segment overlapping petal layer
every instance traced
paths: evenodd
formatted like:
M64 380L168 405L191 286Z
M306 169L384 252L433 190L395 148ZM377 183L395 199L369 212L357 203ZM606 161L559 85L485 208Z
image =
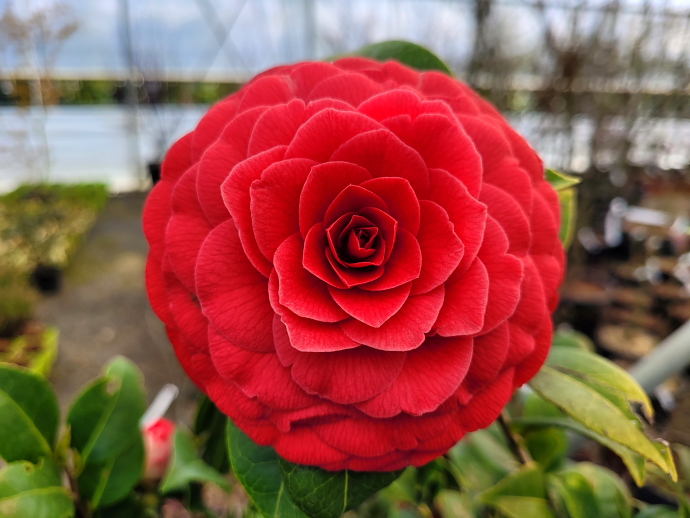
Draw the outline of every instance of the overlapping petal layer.
M445 451L468 432L492 423L515 390L537 372L548 352L552 329L549 314L555 307L565 259L558 238L559 206L536 154L490 105L457 80L436 72L419 73L397 63L348 58L332 63L302 63L266 71L208 112L196 129L172 147L163 166L162 181L153 189L145 209L144 228L151 247L146 276L151 305L165 324L179 360L194 382L257 443L273 445L286 460L330 469L385 470L426 463Z

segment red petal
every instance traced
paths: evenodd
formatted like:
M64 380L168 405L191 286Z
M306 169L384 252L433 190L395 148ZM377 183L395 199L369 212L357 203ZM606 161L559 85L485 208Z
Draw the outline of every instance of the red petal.
M420 73L419 90L427 96L434 96L448 98L454 98L462 95L468 90L463 84L445 74L435 71L428 71Z
M472 399L462 410L459 417L465 429L469 432L488 427L499 415L512 396L514 390L513 383L514 369L508 369L501 374L494 382L482 391L476 394Z
M300 317L291 312L287 309L283 309L282 319L285 324L289 338L290 343L295 350L307 353L318 353L335 352L350 349L359 348L360 344L347 337L342 331L337 323L332 323L322 322L306 318Z
M535 334L540 327L546 315L546 300L545 293L541 278L541 272L536 266L529 256L523 261L524 273L522 283L520 287L520 300L510 321L522 327L530 333Z
M199 179L197 183L197 190L200 204L210 222L215 226L227 219L229 215L222 196L221 186L230 174L233 167L246 158L249 140L253 129L258 118L266 109L265 107L258 107L240 114L228 124L219 138L219 142L214 145L220 148L217 152L209 154L208 158L202 156L199 167L200 171Z
M419 202L415 193L410 184L406 179L397 177L380 177L363 182L360 186L376 194L384 201L388 208L387 212L398 221L399 225L408 230L413 236L418 234L420 222Z
M253 129L248 146L248 157L278 146L288 146L299 128L307 118L307 110L303 101L296 99L286 104L274 106L263 113L258 119Z
M533 198L532 214L530 216L530 220L532 236L531 246L529 250L530 254L553 254L554 243L559 243L558 238L558 234L559 224L556 220L546 201L537 190Z
M439 114L422 114L413 121L410 139L405 142L417 151L423 158L428 168L436 168L445 170L462 182L472 196L476 198L479 194L481 185L482 167L481 158L470 139L464 132L456 120Z
M267 277L270 273L272 266L258 248L252 225L250 205L250 189L252 182L260 178L264 170L273 163L282 159L286 148L282 147L277 147L243 161L234 168L222 186L222 196L226 206L235 222L245 253L255 268Z
M291 159L274 163L264 170L259 180L253 182L250 191L251 202L250 202L252 222L255 237L259 248L266 258L272 261L275 252L282 242L290 236L299 232L299 201L303 185L307 178L314 162L307 159Z
M289 73L295 85L295 94L302 99L306 99L316 85L332 76L337 75L343 72L329 63L317 62L306 62L298 65Z
M357 405L359 409L376 418L391 417L403 412L418 416L435 410L455 392L463 381L470 365L473 343L472 338L466 337L443 338L439 337L430 337L418 349L408 352L404 367L395 382L384 391L370 400Z
M420 112L421 99L416 93L410 90L395 89L390 91L384 92L372 97L364 102L358 107L358 111L378 121L382 121L389 118L404 114L410 116L413 120Z
M226 127L233 119L236 115L239 104L239 100L236 95L214 105L200 121L196 128L192 133L191 158L194 162L198 162L202 155L211 144L216 141Z
M525 214L519 204L506 192L492 185L484 184L482 190L479 200L487 205L490 216L495 219L505 232L508 238L509 244L508 253L521 257L525 255L530 246L531 235L530 232L530 225Z
M172 192L175 184L170 181L160 181L151 191L147 198L143 213L143 229L150 246L157 254L162 255L165 243L164 243L166 228L171 217L171 202Z
M406 145L395 135L386 129L377 129L377 131L362 132L342 144L333 154L331 159L357 164L368 170L372 177L398 177L407 179L420 198L424 198L428 195L429 183L428 172L425 164L418 152Z
M543 364L547 356L551 346L553 325L550 319L545 319L539 331L535 337L535 348L532 354L520 365L516 369L514 382L514 387L519 387L531 379L539 370Z
M306 426L293 427L289 434L280 434L273 446L278 454L283 458L291 462L299 464L316 465L321 465L340 461L341 462L348 458L348 455L327 445L321 440L317 436L310 427Z
M295 357L301 353L292 346L292 345L285 325L278 314L275 313L273 321L273 334L276 354L281 364L287 367L293 365ZM271 284L271 280L269 278L269 285ZM273 279L275 274L271 274Z
M380 197L364 188L357 185L349 185L338 195L328 208L325 214L323 222L326 227L328 227L344 214L351 213L358 213L365 207L375 207L385 212L389 209L386 204Z
M421 271L418 279L413 283L412 294L425 293L445 282L457 267L464 254L464 245L455 233L453 225L449 218L448 214L444 209L434 202L424 200L420 202L421 208L421 225L417 238L422 255Z
M304 246L303 263L304 268L320 279L332 286L340 288L346 288L347 286L339 277L334 270L326 255L326 251L329 246L326 232L322 223L317 223L311 228L306 237Z
M341 404L352 404L370 399L390 386L401 372L407 353L403 352L385 352L365 347L329 353L307 353L297 356L292 367L292 377L305 391Z
M512 158L507 158L499 166L489 169L485 168L483 178L484 182L495 186L505 191L518 202L526 214L529 215L532 209L532 187L530 179L527 173L520 167L518 161Z
M211 228L202 211L196 196L196 184L197 168L195 167L186 172L175 186L172 197L173 216L167 225L165 241L166 249L172 267L176 274L190 291L195 291L195 275L194 271L200 247Z
M380 292L384 290L392 289L419 278L422 265L422 254L420 246L415 237L402 227L397 230L397 237L391 254L384 266L384 273L378 279L361 286L363 290ZM383 234L386 239L386 247L390 246L385 233Z
M328 162L313 167L304 185L299 205L300 230L304 238L314 224L322 222L329 206L339 193L349 185L356 185L370 179L371 175L362 167L344 162Z
M244 253L234 221L230 219L218 226L209 234L200 252L196 271L198 283L197 291L204 313L219 332L236 345L259 352L273 351L272 325L274 312L269 302L267 279L253 268Z
M454 231L464 245L464 256L450 279L456 279L470 267L478 252L484 237L487 213L487 207L470 196L463 184L444 170L430 170L431 187L430 200L438 204L445 209L454 227Z
M207 331L208 327L208 319L202 314L197 297L192 293L170 272L165 276L166 280L166 286L169 303L170 312L173 318L174 323L179 332L194 349L200 352L208 351Z
M409 298L398 312L378 328L374 328L352 318L340 323L340 327L347 336L357 342L380 350L393 351L407 351L417 348L422 344L437 318L444 299L444 289L442 285L427 293Z
M370 326L379 327L387 320L399 311L408 297L410 290L410 283L383 291L366 291L357 287L344 290L329 286L328 288L333 298L340 307L353 317Z
M240 113L258 106L269 106L287 103L295 97L285 76L274 76L267 76L256 79L242 89L243 96L238 111Z
M148 298L152 308L158 317L168 326L172 322L172 315L170 312L168 298L162 270L161 259L152 251L149 253L146 265L145 275Z
M313 89L308 98L309 101L324 98L329 98L342 100L355 107L372 96L377 94L383 90L381 86L362 75L357 73L342 73L344 74L335 75L326 79L321 82Z
M334 255L331 249L329 248L325 250L325 256L331 267L343 285L348 288L359 286L373 281L381 277L384 273L384 268L381 266L376 266L367 269L351 268L343 265ZM382 248L378 251L377 256L384 255L386 243L381 240ZM382 258L376 257L377 260Z
M489 171L498 167L508 158L512 157L512 152L510 147L500 128L497 127L494 123L475 117L459 115L458 118L462 126L474 143L482 158L484 171Z
M487 227L484 241L480 250L479 256L486 267L490 279L489 294L482 332L488 332L513 314L520 299L520 287L523 276L523 269L521 261L517 258L504 252L507 248L507 239L502 229L494 219L490 217L487 220Z
M474 393L474 387L494 379L498 376L504 363L511 345L511 337L509 331L509 325L507 322L500 325L490 332L474 338L474 353L469 371L467 375L468 381L471 381L470 388Z
M420 74L416 71L409 68L395 61L391 60L384 63L383 68L384 71L389 78L401 85L417 85L418 83Z
M516 366L521 363L535 351L535 340L534 333L528 332L520 326L515 324L509 320L508 322L510 333L510 345L507 356L503 365L503 369Z
M300 316L317 320L323 322L336 322L349 317L333 300L329 293L325 283L315 277L302 266L303 244L300 234L295 234L283 242L276 252L274 260L275 268L279 278L279 300L281 304Z
M355 112L340 111L333 109L326 109L318 113L301 126L286 153L285 158L309 158L319 162L327 162L336 149L356 135L365 132L381 128L379 124L370 118Z
M441 336L448 336L473 335L481 330L484 322L490 286L490 279L486 268L480 259L476 259L467 271L458 281L445 283L446 292L445 300L437 321L434 327Z
M186 171L193 164L191 153L192 142L195 137L195 132L190 132L181 138L171 146L167 153L161 169L161 181L170 182L176 182Z
M221 376L227 380L237 385L247 397L256 398L273 409L284 410L293 410L307 407L318 403L317 399L308 395L292 380L289 368L283 366L279 361L275 353L258 353L235 346L211 326L209 330L209 349L215 366Z

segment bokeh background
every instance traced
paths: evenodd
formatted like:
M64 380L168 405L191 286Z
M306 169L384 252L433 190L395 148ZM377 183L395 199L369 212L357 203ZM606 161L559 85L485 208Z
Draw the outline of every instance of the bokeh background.
M106 189L66 195L64 191L27 189L4 196L0 205L0 292L4 289L5 313L19 314L24 325L55 326L60 330L59 351L52 378L64 402L114 354L126 354L143 367L151 394L169 380L183 387L181 417L195 393L174 359L162 329L146 300L142 278L147 249L140 225L141 207L168 146L194 126L212 103L238 89L257 72L282 63L336 56L380 40L405 39L424 45L443 58L457 75L494 103L542 156L547 167L580 176L578 220L556 323L574 327L592 337L600 351L627 367L649 352L690 318L690 259L688 241L690 210L690 1L683 0L0 0L0 193L10 193L22 184L103 184ZM663 431L667 439L690 444L690 390L684 375L669 381L656 395L669 412ZM15 282L26 273L35 287L40 273L53 268L66 275L43 296L25 295ZM0 355L11 337L0 329Z

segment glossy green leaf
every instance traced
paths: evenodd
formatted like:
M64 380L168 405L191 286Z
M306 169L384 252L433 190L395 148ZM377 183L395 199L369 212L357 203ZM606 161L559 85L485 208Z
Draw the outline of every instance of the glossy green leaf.
M59 421L59 409L56 395L47 380L41 376L27 369L3 363L0 367L0 435L0 456L7 462L26 460L36 463L42 457L51 455L55 443Z
M675 472L673 465L669 465L668 457L664 456L648 437L640 430L635 422L631 422L622 411L617 408L614 404L589 386L574 378L545 365L531 381L530 385L540 396L556 405L574 419L593 431L625 446L656 464L663 470L672 476Z
M632 515L632 498L627 486L620 477L610 470L592 463L586 462L579 462L572 469L582 474L590 483L594 491L599 507L601 518L630 518Z
M82 498L90 503L90 507L94 509L110 506L125 498L141 479L143 475L145 456L143 440L140 433L125 450L115 457L111 458L103 464L87 464L78 479L79 491Z
M557 330L553 336L552 342L553 346L564 347L573 347L592 352L595 351L594 343L584 334L574 330Z
M552 473L547 476L547 484L549 496L552 503L559 515L566 515L572 518L601 518L598 502L592 486L586 477L577 471L567 470L556 473Z
M475 495L491 487L507 475L516 466L514 457L510 460L510 464L504 464L496 461L495 457L491 458L493 451L483 449L486 445L481 442L472 440L477 434L487 433L483 430L469 434L445 454L450 460L451 470L457 481L458 485L471 494Z
M429 50L417 44L405 41L392 40L373 44L362 48L354 52L354 55L366 57L381 61L393 59L411 67L421 70L437 70L452 76L452 73L448 66L439 58Z
M636 484L641 487L646 479L646 462L644 458L621 444L612 440L606 436L602 435L574 420L567 417L546 417L529 416L529 417L513 418L513 425L520 427L550 427L552 426L565 428L596 441L619 455L631 474Z
M172 459L160 487L160 492L165 493L186 488L192 482L212 482L227 490L230 489L228 481L216 470L207 464L199 457L191 435L178 427L174 436Z
M478 501L488 504L494 503L499 497L510 496L539 498L540 499L546 498L544 474L541 468L535 463L531 463L509 474L494 486L488 489L477 496Z
M226 433L227 423L227 416L221 412L207 396L204 396L199 404L194 426L194 434L202 440L202 459L208 464L220 472L226 474L229 470L229 461L227 449Z
M308 518L301 509L293 503L286 489L280 469L278 456L273 448L257 445L228 418L227 437L231 466L237 478L244 487L258 509L265 517L278 518Z
M566 455L569 447L569 442L564 431L561 429L552 427L536 429L523 434L523 438L532 458L543 467L545 471L552 470L558 466Z
M559 231L559 238L566 251L572 243L575 233L575 229L577 213L577 193L575 189L566 189L557 192L559 200L561 212L561 221Z
M545 176L546 179L556 191L564 190L575 186L581 183L582 179L578 177L550 169L546 169Z
M71 445L80 453L83 464L102 464L123 452L139 433L139 421L146 407L146 400L142 374L133 363L122 357L116 357L107 367L104 375L86 388L74 403L69 413L67 421L71 428Z
M656 505L654 506L649 506L644 509L637 514L634 518L681 518L678 512L667 506Z
M47 457L37 465L22 461L10 463L0 471L0 518L69 518L74 516L74 506L70 491L62 485L61 472Z
M630 374L612 362L596 354L581 349L569 347L552 347L547 359L546 364L564 373L608 387L624 395L629 401L636 402L642 405L646 415L650 420L653 415L653 408L649 398L644 390Z
M542 498L507 496L498 498L491 506L495 508L504 516L508 518L556 518L547 500Z
M400 475L402 471L390 472L359 472L348 470L334 472L311 466L299 465L280 459L280 466L286 489L290 495L293 502L297 505L311 518L336 518L347 511L356 507L380 490L388 486Z

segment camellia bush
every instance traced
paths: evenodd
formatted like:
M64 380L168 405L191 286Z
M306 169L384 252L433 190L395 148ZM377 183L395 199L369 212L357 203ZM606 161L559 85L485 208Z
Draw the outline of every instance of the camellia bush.
M74 403L59 441L56 399L43 379L18 368L0 368L0 454L9 464L0 475L0 517L143 516L160 511L164 495L172 495L193 512L211 513L199 497L200 483L230 487L231 472L253 501L244 514L296 518L335 518L349 511L358 516L563 518L690 516L671 445L647 437L644 426L654 415L648 396L626 372L593 352L591 342L577 333L553 334L552 317L565 267L564 252L572 237L576 179L544 168L537 155L492 106L451 75L447 67L427 50L406 42L385 42L328 63L301 63L265 71L207 113L195 130L173 145L145 208L144 228L151 247L147 268L147 287L153 308L164 323L182 366L207 398L200 407L194 436L177 427L172 445L159 445L174 433L166 422L142 429L143 393L135 366L119 358ZM635 502L623 478L600 465L567 459L572 434L591 439L617 454L638 487L650 479L677 496L678 510Z

